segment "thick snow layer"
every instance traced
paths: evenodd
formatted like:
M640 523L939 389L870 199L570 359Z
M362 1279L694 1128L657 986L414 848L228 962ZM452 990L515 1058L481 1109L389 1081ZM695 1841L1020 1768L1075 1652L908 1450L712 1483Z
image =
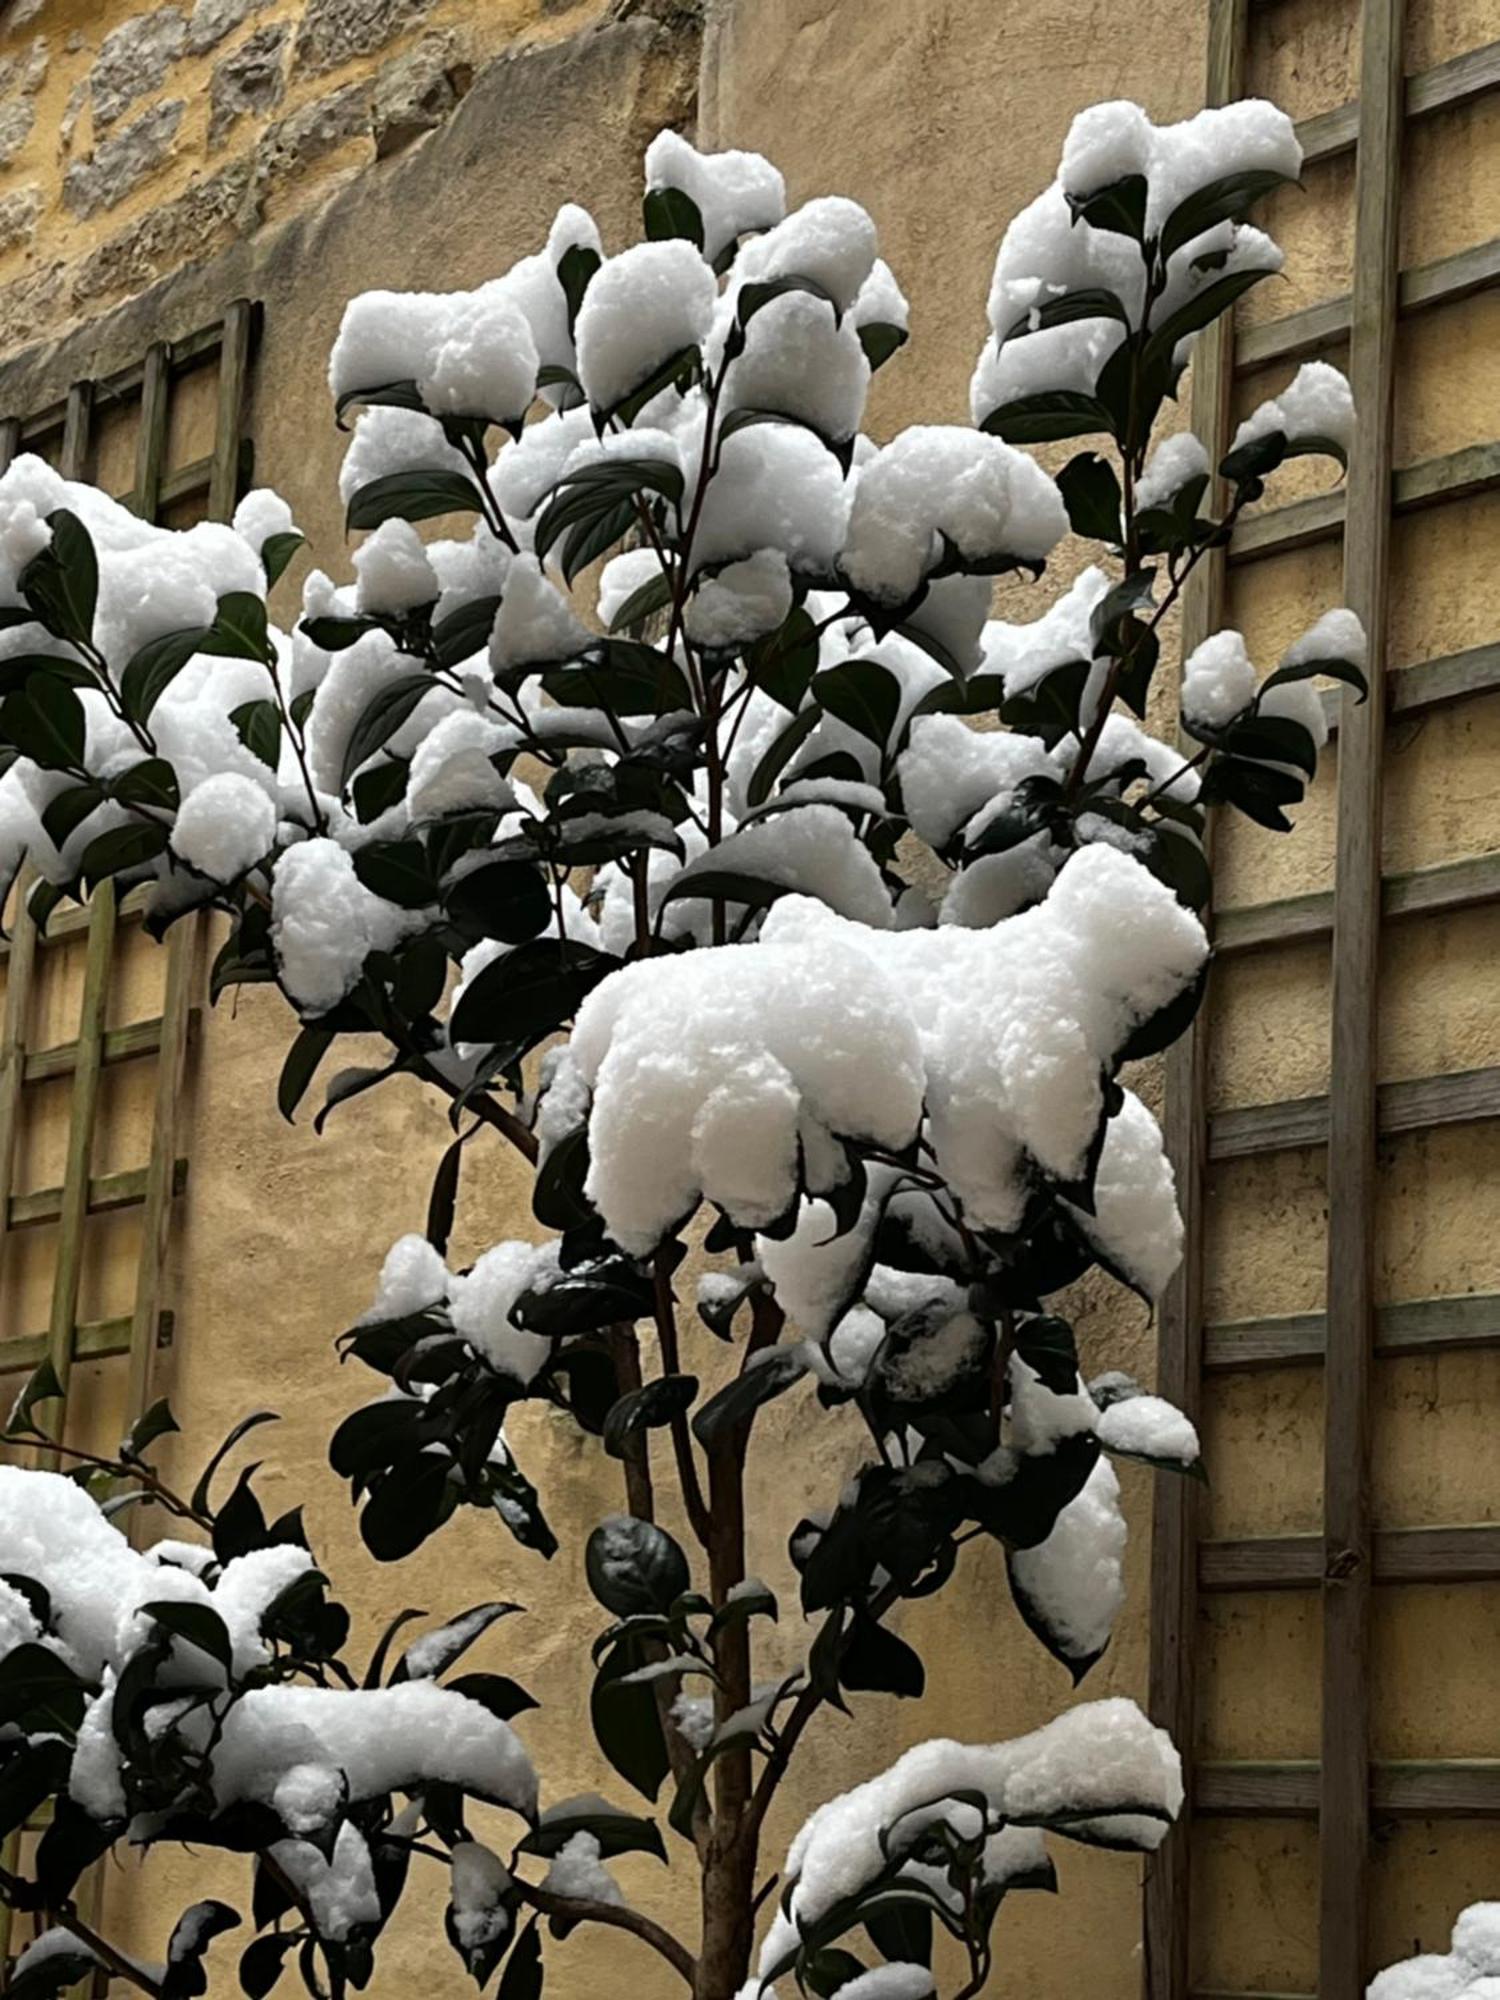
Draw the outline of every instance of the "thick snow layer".
M1076 227L1060 184L1053 184L1012 219L999 246L987 307L991 329L1003 340L1038 305L1081 289L1107 289L1119 297L1133 321L1138 321L1144 292L1143 266L1136 246L1121 234L1095 230L1081 222ZM1017 340L1020 347L1038 337L1033 333ZM1116 322L1116 340L1122 331Z
M1126 1090L1122 1106L1110 1122L1094 1180L1094 1214L1074 1208L1073 1219L1087 1238L1152 1301L1158 1298L1181 1261L1184 1233L1176 1198L1175 1179L1156 1118L1134 1093Z
M836 1989L840 2000L928 2000L936 1991L935 1979L929 1967L916 1963L892 1961L864 1972Z
M1102 1110L1098 1077L1133 1027L1171 1000L1195 975L1207 951L1197 920L1135 860L1108 847L1094 845L1071 857L1042 903L985 931L960 928L878 932L851 925L805 897L783 900L766 918L763 947L784 946L811 954L829 946L854 947L877 974L869 986L897 994L921 1043L930 1136L942 1171L981 1227L1016 1227L1026 1198L1021 1169L1026 1153L1057 1178L1071 1179L1080 1169Z
M516 1327L509 1316L516 1301L529 1286L545 1283L557 1273L557 1244L539 1246L519 1241L503 1241L484 1252L467 1274L453 1277L448 1284L452 1326L499 1370L526 1385L552 1352L552 1340Z
M518 732L470 709L459 709L441 719L418 746L412 758L406 793L407 810L413 827L452 813L483 810L510 811L516 804L514 788L496 769L492 758L518 741Z
M214 1790L221 1803L247 1798L272 1803L282 1774L307 1764L330 1765L345 1774L352 1802L392 1791L417 1789L423 1780L448 1782L530 1817L536 1809L536 1777L515 1731L476 1701L429 1681L416 1680L385 1688L353 1691L285 1686L251 1690L229 1710L212 1764Z
M621 1905L624 1899L619 1887L601 1860L601 1846L596 1836L582 1830L567 1841L553 1859L542 1886L551 1893L574 1900L586 1900Z
M1265 100L1246 99L1205 110L1182 122L1159 127L1134 102L1116 101L1092 105L1075 117L1063 149L1059 184L1076 197L1090 195L1126 176L1145 174L1149 188L1147 228L1154 233L1188 196L1213 181L1244 172L1269 169L1294 179L1301 170L1302 151L1289 116Z
M530 665L550 664L578 656L594 637L573 613L568 601L544 573L535 555L525 552L514 558L508 570L504 593L490 634L489 654L492 667L499 673Z
M1108 1458L1100 1457L1081 1493L1059 1514L1049 1537L1032 1549L1012 1551L1009 1558L1012 1575L1063 1652L1079 1664L1092 1659L1105 1649L1124 1598L1123 1559L1127 1537L1118 1479Z
M679 239L639 243L605 262L590 282L575 324L579 379L594 408L612 409L655 374L674 354L703 343L712 323L718 291L711 267L691 244Z
M830 575L843 540L846 500L842 468L824 446L808 432L794 425L766 424L737 431L722 446L718 469L706 490L692 546L692 568L748 557L766 549L780 549L794 572Z
M909 328L909 303L887 263L882 259L877 258L849 310L849 320L856 329L867 326L882 325L896 327L904 331Z
M861 426L871 370L858 336L850 321L836 321L827 301L796 290L773 299L756 313L747 327L745 351L729 365L721 401L723 409L767 410L798 418L835 442L847 442Z
M780 549L767 548L727 565L714 576L702 579L687 605L684 623L689 639L710 650L740 647L780 627L792 608L792 586L788 561Z
M1462 1912L1454 1924L1451 1939L1451 1948L1454 1955L1474 1967L1475 1971L1486 1976L1500 1975L1500 1902L1491 1901L1473 1904Z
M1306 665L1315 661L1334 659L1347 662L1362 670L1367 666L1367 640L1360 618L1351 610L1341 607L1326 613L1285 651L1278 665L1285 667Z
M807 804L779 812L734 832L677 876L675 887L691 880L695 872L742 874L817 898L842 915L875 929L888 929L892 921L891 899L869 850L857 840L846 815L831 804Z
M350 854L333 839L317 838L291 848L278 860L272 889L272 940L284 985L297 1004L318 1013L329 1011L350 991L370 950L387 950L422 919L383 900L359 883Z
M1257 676L1242 635L1234 629L1223 629L1201 642L1184 662L1180 695L1181 709L1186 722L1222 730L1249 706L1257 692Z
M1138 761L1146 766L1146 776L1152 787L1160 787L1164 795L1188 804L1197 797L1201 782L1198 772L1187 767L1185 758L1172 746L1140 726L1133 718L1117 710L1107 717L1084 773L1088 781L1100 780Z
M981 856L954 875L938 911L938 923L974 929L989 928L1040 900L1048 891L1064 856L1061 850L1055 849L1046 833L1036 835L1004 852Z
M488 482L506 518L514 524L527 521L557 481L576 449L593 438L592 420L586 406L550 415L527 426L520 438L503 445L491 468Z
M227 883L238 879L269 853L276 835L276 807L264 787L251 778L230 771L206 777L184 798L172 827L171 846L180 859L217 882Z
M1500 1989L1500 1903L1484 1902L1469 1906L1456 1918L1449 1954L1425 1954L1394 1964L1376 1975L1368 1989L1368 2000L1493 2000Z
M1092 395L1101 371L1124 337L1124 329L1113 317L1077 320L1042 328L999 345L988 341L983 348L970 381L970 413L975 424L981 424L998 408L1030 396L1061 391Z
M611 557L600 572L597 605L599 619L607 627L613 627L619 613L632 596L663 573L661 560L652 548L624 550Z
M645 179L648 190L667 188L680 190L693 200L703 221L705 256L714 261L733 240L751 230L766 230L781 221L785 211L785 184L779 169L759 154L737 150L702 154L677 132L665 128L652 141L645 154Z
M268 1852L305 1900L319 1936L342 1942L356 1926L379 1924L381 1912L369 1847L358 1828L346 1820L340 1827L329 1857L311 1842L293 1838L276 1842Z
M1089 565L1038 619L1016 624L991 619L983 629L983 671L1000 675L1007 697L1015 697L1035 686L1046 674L1069 662L1093 659L1091 616L1110 586L1111 580L1103 569ZM1089 699L1098 699L1093 677L1087 690ZM1102 683L1104 667L1096 669L1096 678Z
M514 1920L513 1914L503 1903L513 1878L497 1855L482 1843L461 1840L451 1850L451 1901L455 1931L463 1948L472 1950L506 1936Z
M1315 439L1330 439L1347 453L1352 444L1356 414L1347 378L1328 363L1304 362L1289 386L1276 397L1264 401L1239 426L1231 443L1234 450L1263 436L1280 433L1293 442Z
M875 265L876 229L867 212L852 200L834 195L810 200L764 234L745 243L736 259L732 275L735 284L760 283L793 276L811 279L832 297L841 313L852 306Z
M790 1906L793 1920L805 1927L875 1877L885 1865L880 1839L882 1829L956 1791L982 1791L998 1818L1038 1820L1058 1813L1086 1813L1097 1822L1128 1815L1131 1833L1143 1847L1154 1848L1167 1831L1166 1823L1131 1814L1130 1808L1151 1807L1175 1817L1183 1798L1180 1759L1164 1731L1151 1725L1132 1701L1118 1698L1077 1706L1031 1734L1005 1743L971 1746L943 1739L914 1746L882 1774L820 1806L805 1823L788 1850L784 1876L792 1884ZM775 1959L769 1937L759 1959L763 1974Z
M348 303L329 359L329 387L335 396L414 379L427 407L435 412L480 416L509 423L521 417L532 399L539 360L530 325L500 279L471 292L440 293L374 291L357 296Z
M1166 506L1180 490L1196 478L1209 476L1211 469L1209 455L1203 443L1191 431L1183 431L1164 439L1153 452L1135 489L1134 499L1138 512Z
M339 494L346 506L357 491L381 477L414 470L438 470L472 477L472 469L461 452L447 441L438 422L421 412L391 406L376 406L360 411L339 472Z
M355 604L359 613L398 615L436 601L441 585L417 530L407 521L392 518L380 524L354 552L353 562L357 578Z
M267 540L276 535L296 532L291 508L285 500L271 488L261 487L252 490L239 501L232 518L232 527L258 554Z
M857 936L883 937L823 913L849 936L794 940L785 947L717 948L639 962L609 976L585 1001L552 1089L591 1095L589 1194L623 1249L645 1253L706 1194L746 1226L760 1226L782 1213L796 1193L799 1146L825 1156L830 1132L896 1148L910 1142L920 1113L921 1065L916 1031L897 991L871 971L855 945ZM824 907L799 896L797 907L822 912Z
M935 848L942 848L975 814L997 802L1008 803L1021 781L1034 775L1060 779L1064 768L1037 738L1001 730L978 731L957 716L939 714L920 717L912 724L908 746L896 762L907 814L918 836Z
M786 1238L759 1237L755 1254L789 1320L814 1344L823 1343L869 1258L871 1244L887 1198L898 1177L897 1169L873 1162L868 1171L867 1193L854 1226L839 1236L831 1205L819 1199L801 1203L795 1228Z
M1112 1403L1100 1414L1094 1430L1106 1448L1147 1455L1186 1465L1196 1462L1201 1452L1196 1431L1190 1420L1166 1400L1150 1394L1128 1396Z
M450 1275L440 1254L425 1237L412 1233L400 1237L385 1254L372 1307L363 1317L364 1324L413 1315L446 1299Z
M1067 530L1067 516L1057 487L1032 459L995 438L959 426L909 427L868 461L855 475L841 566L854 587L884 601L899 603L914 595L927 571L939 561L945 539L967 560L985 564L1001 558L1035 561L1044 558Z

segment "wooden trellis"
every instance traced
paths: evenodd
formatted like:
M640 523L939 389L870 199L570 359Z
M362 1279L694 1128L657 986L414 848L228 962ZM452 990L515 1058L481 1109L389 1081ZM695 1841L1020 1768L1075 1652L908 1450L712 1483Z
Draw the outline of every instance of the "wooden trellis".
M1324 1366L1324 1507L1321 1533L1204 1541L1198 1493L1168 1481L1157 1496L1153 1553L1152 1710L1183 1750L1189 1804L1182 1824L1150 1866L1146 1886L1146 1988L1151 2000L1190 2000L1191 1821L1194 1815L1317 1819L1320 1857L1319 2000L1358 2000L1369 1977L1367 1923L1372 1819L1500 1817L1500 1761L1371 1761L1368 1648L1372 1586L1385 1583L1457 1583L1500 1579L1500 1525L1371 1530L1372 1367L1378 1357L1500 1345L1500 1295L1373 1303L1376 1144L1384 1136L1500 1117L1500 1067L1379 1084L1376 1069L1377 970L1383 925L1500 902L1500 855L1489 853L1381 879L1381 754L1385 725L1500 689L1500 644L1489 643L1415 666L1390 666L1385 656L1390 533L1394 517L1500 488L1500 442L1487 441L1402 469L1391 468L1394 361L1399 320L1500 284L1500 239L1402 271L1397 252L1403 131L1414 121L1500 89L1500 41L1409 78L1402 76L1402 0L1362 0L1360 98L1299 128L1309 163L1356 151L1354 293L1204 346L1195 362L1194 425L1216 458L1226 446L1235 373L1323 353L1346 342L1359 422L1346 492L1302 500L1242 522L1226 551L1231 565L1342 536L1345 601L1363 617L1371 642L1372 700L1361 708L1344 692L1326 699L1339 735L1337 858L1333 889L1224 913L1214 932L1219 959L1293 942L1328 941L1333 972L1329 1094L1204 1114L1204 1028L1174 1050L1168 1064L1166 1129L1188 1223L1188 1256L1161 1309L1162 1389L1198 1416L1205 1374L1304 1363ZM1314 1762L1196 1763L1194 1665L1199 1593L1320 1589L1323 1614L1321 1757ZM1206 1163L1325 1144L1328 1149L1327 1311L1204 1324L1203 1174ZM1212 0L1207 99L1219 102L1242 91L1247 29L1245 0ZM1207 570L1184 618L1184 652L1223 622L1226 566Z
M0 946L6 992L0 1040L0 1258L13 1231L53 1223L57 1230L49 1319L45 1329L5 1329L0 1335L0 1378L20 1379L46 1358L52 1362L65 1396L39 1409L55 1439L64 1436L74 1363L127 1358L127 1422L149 1403L154 1353L170 1337L171 1320L160 1308L174 1196L186 1185L187 1162L177 1156L178 1102L192 1016L192 980L198 919L184 918L168 934L160 1015L111 1030L104 1027L118 929L138 917L145 898L137 891L118 902L113 884L100 885L85 907L59 910L42 936L26 911L23 882L8 943ZM123 501L153 522L186 503L199 502L210 518L229 519L248 473L242 416L254 322L250 303L231 303L222 321L180 341L155 343L142 361L102 381L74 384L64 401L31 417L0 421L0 467L23 449L48 454L69 478L91 477L98 419L109 411L137 408L133 484ZM106 1065L154 1058L156 1074L148 1158L139 1168L102 1175L91 1172L102 1070ZM89 1218L128 1208L142 1213L132 1311L118 1317L81 1324L77 1318ZM13 1178L30 1084L72 1076L64 1175L61 1186L17 1191ZM38 952L86 933L84 978L75 1039L61 1045L33 1048L31 1034ZM210 367L218 371L213 451L173 472L165 469L173 393L188 375ZM8 1945L10 1912L0 1906L0 1961Z

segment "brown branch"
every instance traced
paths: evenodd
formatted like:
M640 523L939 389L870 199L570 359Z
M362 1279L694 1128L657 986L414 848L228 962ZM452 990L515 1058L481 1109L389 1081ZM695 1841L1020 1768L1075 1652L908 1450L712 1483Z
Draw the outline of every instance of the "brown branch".
M710 1513L702 1492L685 1411L676 1411L670 1421L670 1431L679 1483L688 1520L698 1541L705 1550L709 1549L711 1529ZM670 1269L664 1255L659 1252L653 1262L655 1315L664 1375L678 1375L682 1370Z
M592 1899L565 1897L513 1877L523 1901L543 1915L562 1918L571 1922L592 1922L627 1932L649 1945L674 1968L691 1989L697 1975L697 1961L679 1940L655 1921L630 1907Z
M69 1932L92 1953L99 1963L116 1975L128 1981L159 2000L163 1988L144 1969L136 1965L87 1925L70 1905L65 1904L53 1912L59 1926Z

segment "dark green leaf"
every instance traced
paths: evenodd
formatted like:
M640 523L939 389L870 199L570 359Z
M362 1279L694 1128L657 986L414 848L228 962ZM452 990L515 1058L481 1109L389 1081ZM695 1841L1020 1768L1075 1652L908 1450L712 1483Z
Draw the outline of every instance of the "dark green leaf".
M68 509L57 509L47 517L53 541L26 565L18 580L21 593L42 623L59 636L78 641L90 641L98 593L98 563L92 540L81 520Z
M438 1454L420 1454L389 1470L367 1503L360 1518L361 1535L368 1549L381 1561L396 1561L414 1552L443 1521L451 1504L447 1456Z
M589 1587L603 1607L620 1617L666 1610L691 1585L687 1561L680 1547L666 1531L650 1522L619 1514L593 1530L586 1545L585 1564Z
M1129 328L1129 316L1122 302L1116 294L1102 287L1092 287L1042 299L1015 320L1001 340L1001 345L1034 332L1083 320L1112 319Z
M268 590L274 587L305 540L299 532L292 530L271 535L262 543L259 554L266 573Z
M897 325L878 322L866 322L857 329L858 336L872 372L878 371L909 339L907 330Z
M192 628L163 635L140 647L126 666L120 680L120 701L127 717L136 722L147 721L158 701L171 682L193 656L207 650L208 628Z
M622 1810L593 1794L562 1801L543 1812L536 1827L521 1840L520 1851L550 1859L580 1833L590 1834L598 1843L602 1860L632 1852L649 1853L666 1862L666 1849L654 1820Z
M443 894L444 907L452 921L469 936L494 938L516 946L537 937L548 925L553 911L545 879L536 867L523 862L497 862L481 866L453 881Z
M203 650L217 655L266 661L268 649L267 611L264 599L252 592L232 592L218 598L215 618Z
M849 1692L884 1692L907 1698L921 1697L925 1688L925 1671L920 1657L909 1644L866 1615L856 1612L842 1651L838 1670L840 1683Z
M51 1359L44 1359L31 1374L13 1403L5 1427L5 1435L23 1432L40 1435L31 1419L31 1412L37 1404L62 1398L64 1392Z
M277 1088L277 1104L282 1117L290 1122L319 1065L334 1039L333 1031L316 1026L302 1027L292 1044L284 1061Z
M891 670L876 660L852 659L814 675L811 686L815 699L824 711L835 716L884 753L898 718L902 696L901 684Z
M793 292L803 293L826 302L837 320L839 316L837 302L826 288L806 275L789 274L768 280L742 284L737 295L737 322L742 330L757 313L777 298Z
M299 627L314 645L324 651L332 652L348 648L368 632L377 628L376 620L364 617L344 617L327 616L304 619ZM309 703L315 690L309 690L298 699ZM293 719L299 722L305 718L297 715L294 705Z
M571 245L559 260L557 266L557 276L567 301L568 322L571 333L588 286L602 261L599 252L582 243Z
M983 419L980 429L1012 444L1033 444L1110 431L1113 426L1108 408L1096 398L1077 391L1055 390L1028 395L998 406Z
M534 1919L520 1935L505 1962L495 2000L540 2000L544 1977L538 1921Z
M238 1977L241 1990L249 2000L263 2000L274 1988L282 1973L286 1956L300 1941L300 1932L293 1931L285 1933L273 1933L256 1939L241 1955L238 1966Z
M350 734L341 766L341 784L347 784L354 772L389 741L409 718L421 700L437 684L426 674L404 674L384 685L366 706Z
M151 756L132 766L111 782L110 793L116 800L130 805L147 806L175 812L180 804L180 794L176 771L165 758Z
M1275 275L1275 268L1236 270L1201 286L1152 332L1145 348L1145 365L1168 366L1176 348L1183 339L1208 325L1231 307L1238 298L1263 279Z
M516 1045L520 1053L570 1019L589 991L619 963L612 957L576 943L539 937L485 966L469 984L450 1016L450 1038L455 1042Z
M51 674L33 673L22 690L12 691L0 705L0 740L13 746L43 769L79 769L82 765L86 733L85 713L76 690Z
M103 801L104 793L98 785L90 783L68 788L55 795L41 813L42 829L59 850L75 830Z
M352 858L356 876L369 891L402 908L420 910L438 902L440 891L425 848L419 840L409 840L375 843L355 849Z
M1270 168L1245 169L1207 183L1179 204L1166 219L1159 240L1159 253L1164 260L1223 220L1241 221L1255 202L1279 187L1291 184L1292 177Z
M209 1499L213 1475L229 1452L250 1430L267 1422L279 1420L276 1412L262 1410L253 1413L240 1421L234 1426L211 1457L195 1485L189 1503L192 1510L200 1514L210 1512Z
M1083 197L1066 196L1075 223L1081 221L1098 230L1126 235L1138 242L1143 241L1149 188L1146 176L1138 173L1125 176Z
M121 1446L121 1457L133 1461L140 1460L149 1446L162 1436L180 1430L166 1398L161 1398L152 1403L131 1427Z
M695 201L680 188L662 187L648 190L643 200L643 219L647 238L654 241L679 238L689 241L701 252L705 241L702 215Z
M448 1671L471 1645L503 1617L521 1611L521 1605L506 1601L493 1601L476 1606L427 1634L404 1652L391 1676L391 1685L417 1677L433 1681Z
M78 870L85 880L92 884L112 875L139 868L154 860L167 850L170 829L161 822L133 821L99 834L85 849Z
M651 1685L639 1684L622 1688L617 1684L640 1664L642 1656L633 1642L626 1640L616 1645L600 1668L591 1691L590 1715L594 1736L612 1767L648 1800L655 1800L670 1764L659 1708Z
M1112 465L1095 453L1086 452L1076 455L1056 478L1064 500L1073 532L1085 538L1119 544L1122 538L1121 493L1118 478Z
M32 1642L22 1642L0 1659L0 1725L19 1724L25 1732L53 1728L72 1735L82 1719L86 1695L91 1692L86 1683L50 1649Z
M445 1684L450 1691L475 1701L501 1720L509 1721L519 1714L540 1706L516 1681L506 1676L486 1673L471 1673L457 1678Z
M353 495L346 513L346 530L371 530L390 518L399 518L413 523L450 513L482 511L481 493L470 478L455 471L435 468L388 473L366 484Z
M816 704L811 704L794 718L766 750L756 767L747 789L747 803L753 808L765 802L777 780L823 719L822 711Z
M153 1619L169 1633L210 1656L230 1675L232 1669L232 1645L228 1631L221 1616L209 1606L176 1600L145 1603L140 1608L143 1614Z
M1261 696L1273 688L1317 676L1324 676L1338 680L1354 689L1362 702L1368 697L1368 684L1364 672L1352 662L1335 658L1318 658L1280 667L1267 676L1260 689Z
M691 1421L694 1434L705 1449L712 1450L741 1424L749 1421L760 1407L783 1394L807 1372L807 1363L795 1347L769 1348L741 1373L708 1399Z
M405 379L346 391L338 397L335 406L335 416L343 429L341 420L346 411L355 404L370 406L394 407L425 412L425 405L414 379Z
M619 1400L606 1418L603 1433L604 1448L614 1457L624 1458L628 1440L643 1430L664 1427L690 1407L697 1395L699 1385L697 1376L678 1374L654 1379Z
M268 699L258 699L240 705L230 712L230 719L241 742L260 761L275 772L279 764L282 723L280 712L275 702Z
M468 600L433 626L431 637L434 654L439 667L452 669L486 649L501 600L498 595L485 595Z

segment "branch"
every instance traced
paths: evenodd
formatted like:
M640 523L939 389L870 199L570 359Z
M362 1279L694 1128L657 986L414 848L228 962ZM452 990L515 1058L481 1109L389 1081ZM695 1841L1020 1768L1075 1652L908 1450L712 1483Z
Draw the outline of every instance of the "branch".
M117 1976L123 1978L159 2000L163 1989L145 1970L131 1961L88 1926L69 1905L65 1904L53 1912L60 1927L68 1931L90 1950L97 1960Z
M671 1417L670 1430L679 1482L689 1523L701 1546L708 1549L711 1530L709 1510L704 1499L685 1412L679 1411ZM653 1263L655 1315L664 1374L675 1375L682 1371L670 1271L665 1258L659 1251Z
M691 1989L694 1985L697 1973L697 1961L681 1942L655 1921L630 1907L591 1899L566 1897L530 1884L519 1878L513 1878L522 1900L541 1914L574 1922L592 1922L628 1932L650 1946L674 1968Z

